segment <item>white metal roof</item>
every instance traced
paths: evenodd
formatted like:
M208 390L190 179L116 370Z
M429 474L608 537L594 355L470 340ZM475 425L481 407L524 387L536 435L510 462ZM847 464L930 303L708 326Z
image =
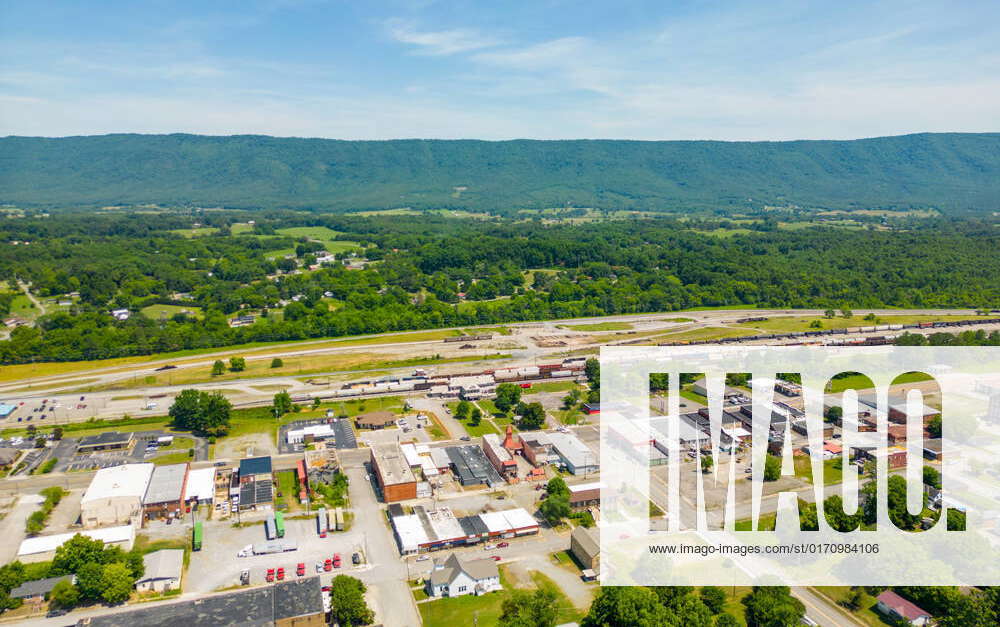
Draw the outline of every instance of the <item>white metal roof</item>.
M214 497L215 489L215 468L210 467L208 468L189 470L187 488L187 498L200 500L210 500Z
M407 515L403 516L398 516L393 518L393 525L400 540L403 552L416 551L420 544L428 543L429 539L418 516L416 515Z
M499 513L504 515L511 529L516 529L538 526L538 522L534 518L528 511L522 508L509 509Z
M589 490L594 489L599 489L603 486L601 482L588 482L590 483L585 483L573 485L568 486L570 492L576 492Z
M569 434L556 432L548 434L548 438L560 456L576 467L591 466L597 464L597 457L588 447L573 434Z
M18 553L18 557L53 551L78 533L93 539L101 540L105 544L134 541L135 535L135 528L131 525L104 528L45 536L39 536L25 539L21 544Z
M491 533L500 533L512 530L512 526L511 526L503 512L489 512L478 515L479 517L484 524Z
M148 463L128 464L98 470L82 498L81 503L115 497L128 496L143 499L154 469L154 464Z
M414 467L421 466L421 461L415 446L411 443L405 443L400 445L403 454L409 466Z
M322 424L312 425L301 428L287 431L286 439L289 444L294 443L303 439L307 436L320 437L330 437L335 434L331 425L324 423Z
M685 420L678 420L676 423L678 431L678 438L681 443L694 442L703 442L708 440L709 436ZM653 430L656 441L662 445L667 445L669 438L669 418L659 418L650 421L650 425Z

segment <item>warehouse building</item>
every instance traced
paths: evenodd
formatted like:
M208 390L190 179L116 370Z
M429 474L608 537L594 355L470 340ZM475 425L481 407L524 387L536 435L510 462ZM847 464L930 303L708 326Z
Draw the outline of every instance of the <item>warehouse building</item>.
M144 520L149 520L157 518L179 518L183 516L185 497L189 466L187 463L157 466L153 472L143 499Z
M149 607L85 618L76 623L77 627L160 627L213 627L221 625L292 627L321 627L326 624L325 614L329 609L322 592L319 576L279 582L273 585L255 587L239 591L212 595L181 602L153 604Z
M79 533L81 535L104 542L105 546L119 546L125 551L131 550L135 539L135 528L132 524L122 526L88 530L77 532L27 538L20 545L17 556L18 560L25 563L34 562L49 561L54 558L56 549Z
M503 480L480 447L473 445L447 447L446 450L455 476L463 486L474 485L483 485L492 486L501 484Z
M246 458L241 460L238 472L239 490L239 508L248 509L264 506L269 506L273 501L273 482L271 457L265 456L263 457Z
M385 502L389 503L417 498L417 481L399 445L395 443L375 445L371 446L371 463L379 484Z
M187 480L185 491L185 501L191 505L213 505L215 497L215 491L216 469L213 467L189 470Z
M595 473L599 471L599 466L596 454L573 434L556 432L547 434L554 452L559 457L561 464L565 466L568 471L575 475Z
M86 528L93 528L103 526L128 524L141 515L142 503L155 466L149 463L117 465L98 470L81 500L81 523Z

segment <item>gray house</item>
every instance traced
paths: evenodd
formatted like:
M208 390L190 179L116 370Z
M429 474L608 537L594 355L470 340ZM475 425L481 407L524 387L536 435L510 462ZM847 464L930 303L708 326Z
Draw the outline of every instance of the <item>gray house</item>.
M435 560L435 564L426 585L428 595L434 597L452 597L473 594L477 596L489 592L501 590L499 572L495 561L489 558L484 558L472 560L462 560L455 554L451 554L446 560Z

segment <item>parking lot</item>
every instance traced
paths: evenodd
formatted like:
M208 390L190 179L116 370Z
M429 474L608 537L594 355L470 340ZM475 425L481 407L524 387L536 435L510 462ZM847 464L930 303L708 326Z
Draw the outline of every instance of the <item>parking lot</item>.
M334 432L333 441L336 449L350 449L357 448L357 443L354 431L348 419L329 418L324 418L291 422L280 426L278 436L278 448L280 454L296 453L301 452L305 449L305 443L288 444L287 433L290 431L316 425L329 424ZM331 438L325 439L328 443Z
M329 532L324 540L317 534L315 516L285 519L286 535L282 540L297 542L297 550L282 553L241 557L236 557L246 546L266 542L263 511L250 515L260 523L246 525L248 516L243 514L244 527L235 527L228 522L205 521L204 526L204 541L202 550L192 553L186 582L184 586L185 592L204 593L240 584L240 573L245 569L250 571L250 585L264 584L268 569L285 568L285 579L295 578L298 563L305 563L307 576L316 574L316 563L322 572L325 560L340 554L341 568L330 570L330 575L363 572L371 567L363 561L366 551L366 535L361 526L356 525L347 532ZM360 565L352 564L352 553L358 553L362 560Z

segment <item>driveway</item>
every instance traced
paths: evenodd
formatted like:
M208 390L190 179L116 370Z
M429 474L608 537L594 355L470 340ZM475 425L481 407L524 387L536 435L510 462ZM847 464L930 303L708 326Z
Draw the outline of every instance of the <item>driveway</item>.
M435 414L444 427L450 434L452 439L458 439L468 434L463 425L450 414L444 402L440 399L422 398L414 398L408 400L410 406L416 410L429 412Z

